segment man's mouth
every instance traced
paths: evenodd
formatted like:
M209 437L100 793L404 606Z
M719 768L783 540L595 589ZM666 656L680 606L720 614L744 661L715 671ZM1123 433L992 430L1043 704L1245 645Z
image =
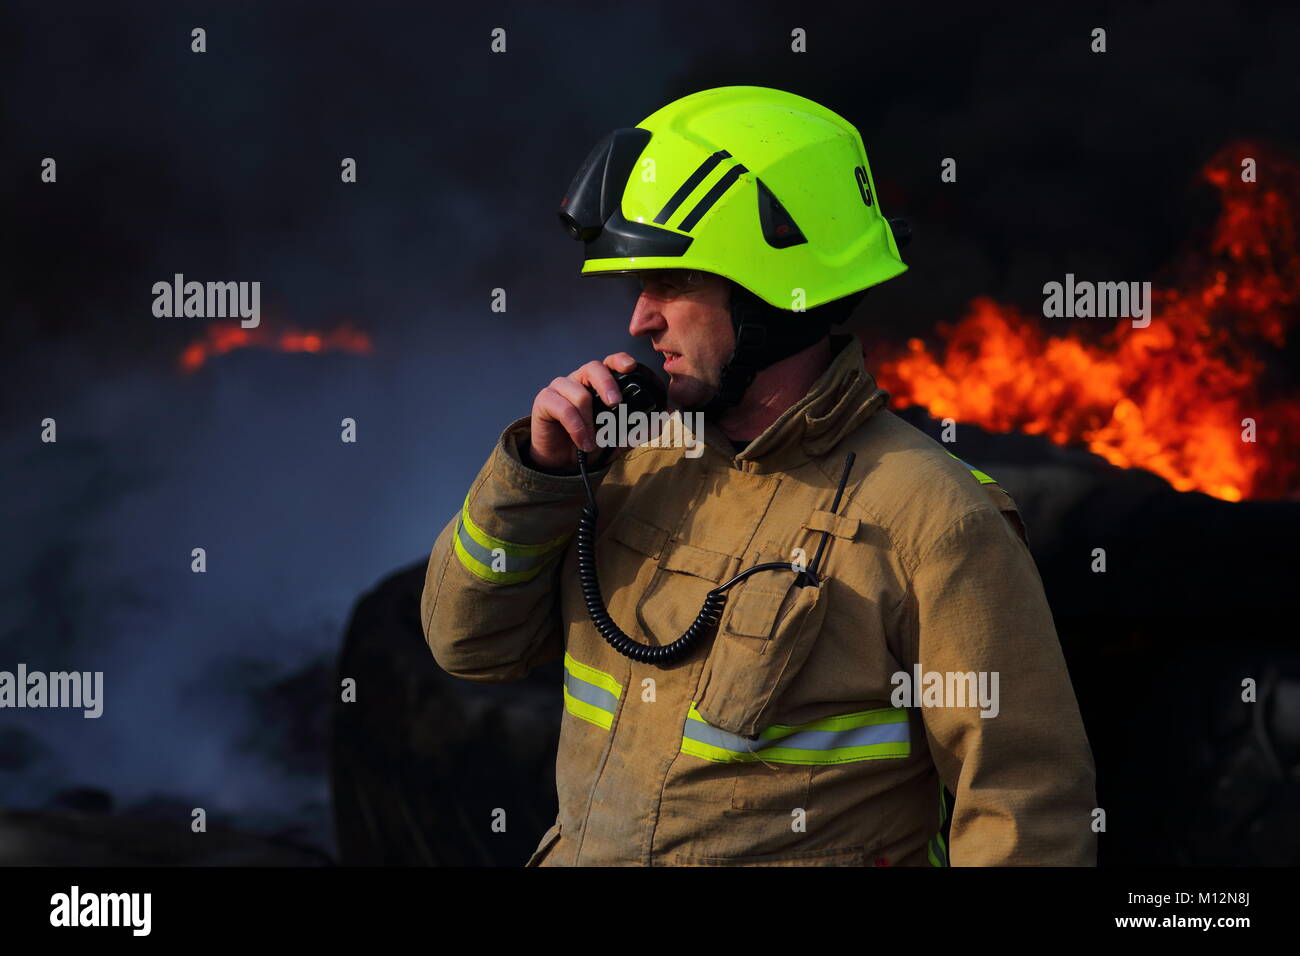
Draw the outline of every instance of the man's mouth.
M663 366L665 371L672 371L675 366L679 364L682 358L682 354L667 350L657 349L663 356L664 361Z

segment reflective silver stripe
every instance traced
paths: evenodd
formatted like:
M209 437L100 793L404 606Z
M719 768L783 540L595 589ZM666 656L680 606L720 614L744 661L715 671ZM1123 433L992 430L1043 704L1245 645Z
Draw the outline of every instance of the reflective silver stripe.
M684 737L730 751L758 753L765 749L776 747L812 751L821 751L885 743L909 743L909 725L905 722L876 724L840 731L800 731L785 737L754 740L730 733L697 720L687 719L684 730Z
M607 712L612 715L616 713L618 700L614 694L606 690L577 677L566 668L564 677L566 689L571 696L578 700Z
M559 550L540 555L519 557L513 556L501 549L504 567L495 567L494 563L497 559L492 550L483 546L474 540L461 520L457 524L457 534L461 547L474 559L489 569L493 569L498 573L508 574L528 572L538 569L555 555Z

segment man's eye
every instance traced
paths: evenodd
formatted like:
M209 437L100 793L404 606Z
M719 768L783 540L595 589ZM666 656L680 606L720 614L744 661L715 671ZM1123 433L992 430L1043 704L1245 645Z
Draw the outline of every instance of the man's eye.
M655 278L643 277L639 280L642 292L652 296L671 299L689 292L692 285L684 276L675 276L668 278L657 277Z

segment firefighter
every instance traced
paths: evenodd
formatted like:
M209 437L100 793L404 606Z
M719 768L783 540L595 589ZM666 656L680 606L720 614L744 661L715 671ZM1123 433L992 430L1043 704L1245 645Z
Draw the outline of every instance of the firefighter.
M561 222L585 249L584 275L633 275L642 286L628 329L663 354L674 427L702 411L703 453L690 457L673 441L647 442L596 463L592 392L612 406L621 396L614 374L631 370L633 356L619 352L556 379L537 395L530 414L508 426L432 550L421 604L423 631L439 666L472 681L516 681L541 662L563 659L563 713L556 768L559 813L528 865L899 865L1096 864L1094 763L1051 616L1016 505L999 484L890 412L854 336L834 332L868 288L904 272L896 229L882 214L861 136L845 119L806 98L762 87L725 87L689 95L602 139L581 166L560 208ZM584 572L576 529L589 502L597 515ZM951 698L964 686L996 689L995 706ZM592 575L607 622L599 625L584 575ZM695 642L682 653L653 657L693 630Z

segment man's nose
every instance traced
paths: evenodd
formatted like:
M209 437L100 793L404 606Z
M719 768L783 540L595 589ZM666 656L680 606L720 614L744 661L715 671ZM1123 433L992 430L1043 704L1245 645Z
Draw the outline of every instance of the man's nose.
M654 331L666 328L666 324L656 302L643 293L638 299L629 325L629 334L635 337L649 334Z

